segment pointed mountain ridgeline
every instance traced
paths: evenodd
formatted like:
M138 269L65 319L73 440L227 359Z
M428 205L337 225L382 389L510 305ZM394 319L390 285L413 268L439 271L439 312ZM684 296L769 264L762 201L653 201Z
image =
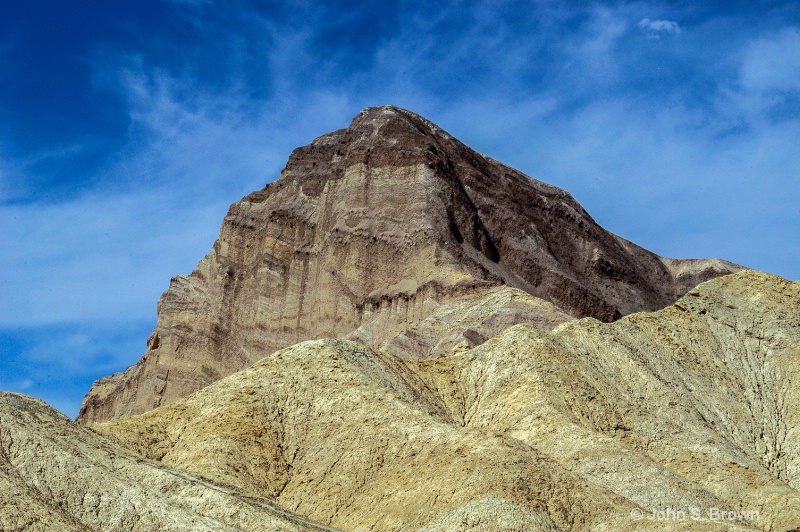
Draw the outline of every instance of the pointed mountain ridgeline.
M89 424L145 412L180 399L281 349L304 340L346 337L401 358L434 358L457 346L474 347L514 323L526 322L547 330L573 318L592 317L607 323L637 311L655 311L672 303L698 283L742 268L721 260L676 260L662 258L601 228L566 191L535 180L469 148L426 119L403 109L387 106L362 110L347 128L320 137L293 152L279 179L231 206L214 247L189 276L176 276L158 303L158 324L141 359L126 371L98 380L85 398L78 421ZM482 302L481 310L458 318L444 308L463 301ZM449 338L443 345L436 332L447 324Z

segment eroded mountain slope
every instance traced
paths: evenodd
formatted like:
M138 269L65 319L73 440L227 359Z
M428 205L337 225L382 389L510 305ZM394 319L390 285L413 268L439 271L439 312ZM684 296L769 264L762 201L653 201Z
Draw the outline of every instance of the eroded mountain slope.
M424 363L425 369L418 373L446 406L450 416L468 426L501 431L529 444L573 472L650 510L728 508L759 513L758 525L769 530L787 530L800 520L799 470L800 448L798 382L800 378L800 291L797 284L750 270L702 284L673 306L656 313L630 315L611 325L585 320L564 324L550 334L521 325L462 355ZM718 500L702 502L702 492Z
M472 150L424 118L394 106L362 110L349 127L320 137L293 152L279 180L231 205L215 245L190 276L175 277L160 300L158 324L150 338L145 355L126 371L98 380L86 397L78 419L84 424L141 413L181 398L282 348L307 339L341 337L366 324L376 346L394 336L398 329L425 317L439 305L464 296L478 295L504 284L552 302L559 311L572 316L592 316L608 322L630 312L663 308L700 281L739 269L723 261L674 261L663 259L602 229L567 192L534 179Z
M22 395L0 392L0 531L103 530L130 531L175 530L222 530L277 531L322 530L326 529L288 511L266 499L243 496L237 489L215 485L177 468L155 463L109 441L90 430L71 421L41 401Z
M523 529L619 530L624 529L736 529L787 530L800 523L800 435L798 431L800 364L800 285L758 272L747 271L704 283L663 311L631 315L609 325L592 319L566 322L550 332L524 324L515 326L470 350L466 345L437 360L406 360L347 341L313 341L288 348L183 400L137 417L96 425L96 429L142 454L266 497L321 522L348 529L372 529L429 527L490 529L504 523ZM668 511L699 512L700 520L653 520L651 512ZM714 509L750 518L722 523L714 518Z

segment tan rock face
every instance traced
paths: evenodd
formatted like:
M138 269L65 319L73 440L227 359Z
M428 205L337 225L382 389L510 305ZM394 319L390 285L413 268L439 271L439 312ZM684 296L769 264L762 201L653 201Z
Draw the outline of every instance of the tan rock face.
M308 339L342 337L361 327L374 346L390 340L414 322L427 318L437 306L464 297L479 296L503 284L554 303L557 312L574 317L591 316L607 322L640 310L655 310L669 304L698 282L739 268L726 262L678 262L660 258L600 228L568 193L532 179L470 149L428 121L403 109L383 107L367 109L357 116L349 128L325 135L294 151L279 180L232 205L214 247L189 277L175 277L159 302L158 325L141 360L125 372L98 380L86 397L78 420L85 424L141 413L177 400L284 347ZM417 346L408 356L434 356L440 352ZM550 318L533 315L528 320L551 322Z
M288 509L328 525L349 530L423 529L430 530L789 530L800 521L800 285L766 274L746 271L702 284L671 306L657 312L633 314L608 325L591 318L564 322L550 331L521 323L472 348L464 344L435 359L410 360L391 355L392 341L376 352L357 342L341 340L308 341L283 350L180 401L142 415L95 425L96 430L149 458L185 468L249 494L271 498ZM457 303L473 324L493 315L493 301L516 293L503 287L490 296L475 298L472 310ZM447 320L445 304L428 317ZM719 517L735 511L748 520Z
M76 424L43 403L30 397L0 392L0 531L108 530L123 531L184 530L258 530L269 531L325 530L325 528L289 512L266 499L249 497L230 487L214 485L183 470L150 461L105 439L89 429Z
M404 359L422 359L437 358L446 354L470 348L481 344L509 327L521 323L527 323L549 331L561 323L574 319L551 303L530 295L523 291L505 286L498 286L481 290L447 300L443 305L429 301L429 313L425 318L409 323L399 323L385 319L385 315L378 314L365 320L359 328L346 336L346 338Z

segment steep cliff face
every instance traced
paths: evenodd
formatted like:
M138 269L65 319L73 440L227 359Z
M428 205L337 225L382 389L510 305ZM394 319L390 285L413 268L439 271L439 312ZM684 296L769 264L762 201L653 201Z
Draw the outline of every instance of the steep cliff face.
M279 180L232 205L214 247L190 276L175 277L159 302L158 324L140 361L128 370L97 381L85 399L78 420L87 424L144 412L179 399L286 346L306 339L341 337L366 324L376 345L395 336L403 327L429 316L439 305L466 296L478 295L503 284L547 300L566 315L611 321L631 312L663 308L700 281L739 269L722 261L677 262L659 257L602 229L567 192L532 179L472 150L430 122L410 112L389 106L363 110L348 128L317 138L310 145L294 150Z

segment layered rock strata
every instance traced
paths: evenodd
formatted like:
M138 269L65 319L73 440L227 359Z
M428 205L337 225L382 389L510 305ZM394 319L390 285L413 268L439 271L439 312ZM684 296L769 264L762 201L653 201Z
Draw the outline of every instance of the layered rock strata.
M503 284L550 302L564 315L612 321L633 312L658 309L668 305L700 281L739 269L724 261L676 261L664 259L602 229L568 193L527 176L469 148L427 120L408 111L388 106L363 110L347 129L330 133L293 152L279 179L231 206L215 245L191 275L175 277L158 304L158 322L143 357L126 371L98 380L85 398L78 420L85 424L141 413L182 398L284 347L309 339L342 337L365 325L373 346L387 341L407 326L428 317L439 305L464 297L480 296ZM421 348L412 351L409 356L436 355ZM533 315L519 321L549 321Z

